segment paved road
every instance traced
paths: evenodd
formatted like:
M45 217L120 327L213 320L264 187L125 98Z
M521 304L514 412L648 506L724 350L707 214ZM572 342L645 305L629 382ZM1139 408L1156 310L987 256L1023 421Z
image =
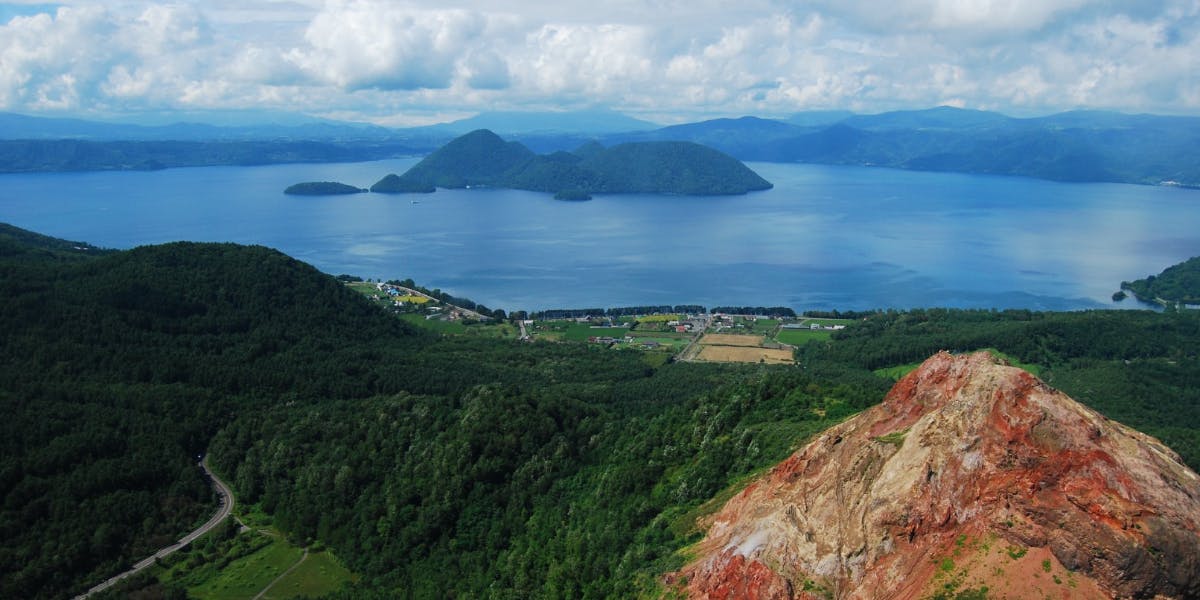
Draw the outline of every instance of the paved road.
M199 464L208 476L214 488L220 496L220 508L214 516L197 529L186 535L174 544L159 550L153 555L137 563L129 570L113 577L93 587L83 594L74 599L79 600L106 589L120 581L137 573L152 565L158 559L169 555L208 532L230 515L234 507L235 502L231 489L210 470L207 464L207 455Z

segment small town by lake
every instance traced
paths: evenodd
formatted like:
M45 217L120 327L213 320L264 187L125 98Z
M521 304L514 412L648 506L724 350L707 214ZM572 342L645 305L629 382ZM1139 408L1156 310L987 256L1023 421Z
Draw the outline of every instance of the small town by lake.
M109 172L0 175L0 221L53 236L118 248L179 240L236 242L271 246L332 274L348 273L366 278L405 279L508 311L663 304L787 306L798 310L932 307L1023 308L1051 310L1138 306L1131 299L1117 305L1109 298L1123 280L1139 279L1200 252L1200 190L1118 184L1069 184L1021 178L795 164L749 163L776 187L742 196L599 195L589 202L563 202L547 194L510 190L443 190L427 195L285 196L283 189L296 182L334 180L365 188L387 173L403 173L417 158L360 163L187 168L150 172Z

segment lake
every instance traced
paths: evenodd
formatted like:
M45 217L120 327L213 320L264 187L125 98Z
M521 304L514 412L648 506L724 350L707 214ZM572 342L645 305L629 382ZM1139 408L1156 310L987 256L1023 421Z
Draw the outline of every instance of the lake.
M334 180L366 187L389 172L403 173L417 158L360 163L187 168L160 171L0 175L0 221L49 235L118 248L179 240L226 241L271 246L332 274L349 273L367 278L406 279L505 310L671 304L790 306L798 310L939 306L1060 310L1135 305L1131 299L1116 305L1109 298L1121 281L1144 277L1200 252L1200 190L1116 184L1067 184L1020 178L813 165L749 163L776 188L744 196L702 197L609 194L586 202L560 202L545 194L507 190L441 190L431 195L296 197L282 195L283 188L299 181Z

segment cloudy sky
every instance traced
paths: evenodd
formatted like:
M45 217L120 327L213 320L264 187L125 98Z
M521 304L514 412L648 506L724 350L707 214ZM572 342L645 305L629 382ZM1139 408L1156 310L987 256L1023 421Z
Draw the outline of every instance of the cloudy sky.
M711 116L784 116L803 110L846 109L863 112L951 105L1029 116L1079 108L1200 115L1200 0L819 0L782 2L767 0L525 0L507 3L459 0L405 2L380 0L200 0L169 3L112 0L104 2L0 3L0 111L93 117L182 110L269 109L392 125L425 124L491 110L553 110L604 107L663 122Z

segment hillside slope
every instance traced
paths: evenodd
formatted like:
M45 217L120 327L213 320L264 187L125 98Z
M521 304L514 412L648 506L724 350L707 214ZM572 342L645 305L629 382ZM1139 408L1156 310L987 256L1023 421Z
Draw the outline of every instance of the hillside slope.
M713 518L698 559L683 571L689 595L695 598L793 598L821 589L837 598L921 598L960 591L993 596L1086 598L1135 597L1194 598L1200 595L1200 478L1160 442L1102 417L1019 369L1003 365L986 352L957 357L940 352L898 383L883 403L830 430L747 487Z

